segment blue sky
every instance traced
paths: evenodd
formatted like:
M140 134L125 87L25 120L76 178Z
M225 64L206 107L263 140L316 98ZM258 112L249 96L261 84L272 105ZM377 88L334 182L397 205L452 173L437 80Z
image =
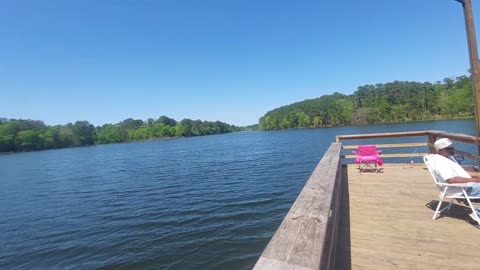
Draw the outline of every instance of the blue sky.
M47 1L0 0L0 117L44 120L48 124L63 124L85 119L96 125L115 123L130 117L144 120L166 115L177 120L185 118L213 121L218 120L241 126L257 123L259 118L268 111L281 106L335 92L352 94L358 86L402 80L434 82L449 77L466 75L469 67L465 28L461 5L453 0L348 0L338 1L314 0L276 1L254 0L118 0ZM480 21L480 2L473 0L474 14Z

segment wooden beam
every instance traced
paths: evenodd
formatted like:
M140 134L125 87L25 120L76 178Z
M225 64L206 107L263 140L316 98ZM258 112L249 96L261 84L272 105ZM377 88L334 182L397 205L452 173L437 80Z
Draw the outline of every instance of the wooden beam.
M416 152L418 153L398 153L386 154L382 154L381 153L380 158L391 158L410 157L422 157L429 154L430 153L422 153ZM358 156L356 155L344 155L344 158L350 159L351 158L355 158Z
M337 179L337 173L339 169L340 157L341 143L332 143L315 169L299 195L254 267L255 270L264 269L288 269L317 270L330 258L322 258L322 254L331 254L325 250L325 242L329 240L328 234L331 215L333 196Z
M466 152L459 150L455 150L455 154L458 155L462 156L478 161L480 161L480 156L471 154L471 153Z
M378 147L376 148L391 148L410 147L421 147L428 146L428 143L424 142L420 142L422 143L406 143L388 144L374 144ZM358 145L343 145L342 148L345 149L357 149Z
M466 29L470 63L472 76L473 92L475 118L477 136L480 136L480 64L478 55L477 42L475 30L474 19L472 9L472 5L471 0L464 0L463 3L464 16ZM480 149L477 144L477 153L480 154Z
M479 140L479 138L474 136L464 134L460 134L443 132L433 132L429 131L428 133L433 136L437 139L442 138L448 138L455 141L459 141L467 143L476 144L478 144Z
M345 140L360 139L365 139L386 138L404 137L413 136L424 136L428 135L427 131L408 131L410 132L406 132L384 133L378 133L366 134L344 135L337 135L336 138L337 141Z

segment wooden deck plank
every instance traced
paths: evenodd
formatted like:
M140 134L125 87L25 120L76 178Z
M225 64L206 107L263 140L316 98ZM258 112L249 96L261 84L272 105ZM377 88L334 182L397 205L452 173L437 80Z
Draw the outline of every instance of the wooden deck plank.
M386 153L381 155L382 158L397 158L404 157L408 158L415 157L422 157L429 154L430 153L421 152L418 152L414 153ZM349 159L353 159L359 156L357 155L350 154L348 155L344 155L344 158Z
M358 173L356 165L347 165L347 171L349 197L345 200L349 206L346 215L349 220L341 230L340 256L344 255L349 262L342 265L341 269L345 269L349 266L353 269L478 269L478 264L475 255L480 247L480 229L469 217L470 210L462 204L455 204L447 215L436 220L432 220L433 210L438 200L438 191L434 185L429 173L422 164L417 164L413 168L403 164L384 164L382 173Z

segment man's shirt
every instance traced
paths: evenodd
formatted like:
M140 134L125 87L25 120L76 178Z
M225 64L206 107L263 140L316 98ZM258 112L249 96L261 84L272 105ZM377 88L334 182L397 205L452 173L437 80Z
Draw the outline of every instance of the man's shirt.
M463 169L455 160L452 156L448 158L438 154L435 154L431 160L430 158L430 163L433 170L435 176L439 182L448 183L447 180L457 176L467 178L471 178L470 174ZM448 187L446 195L461 195L463 190L459 187Z

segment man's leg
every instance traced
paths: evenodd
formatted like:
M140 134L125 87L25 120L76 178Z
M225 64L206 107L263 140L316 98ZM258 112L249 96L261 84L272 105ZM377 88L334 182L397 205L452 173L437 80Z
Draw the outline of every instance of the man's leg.
M476 183L471 187L466 190L467 194L472 197L480 197L480 184ZM480 208L478 208L476 209L477 215L479 218L480 216ZM472 202L480 202L479 199L471 199ZM470 216L472 219L477 220L473 214L473 212ZM479 223L480 225L480 222Z
M479 183L475 183L474 185L473 183L473 186L467 189L467 193L469 196L476 197L480 197L480 185Z

